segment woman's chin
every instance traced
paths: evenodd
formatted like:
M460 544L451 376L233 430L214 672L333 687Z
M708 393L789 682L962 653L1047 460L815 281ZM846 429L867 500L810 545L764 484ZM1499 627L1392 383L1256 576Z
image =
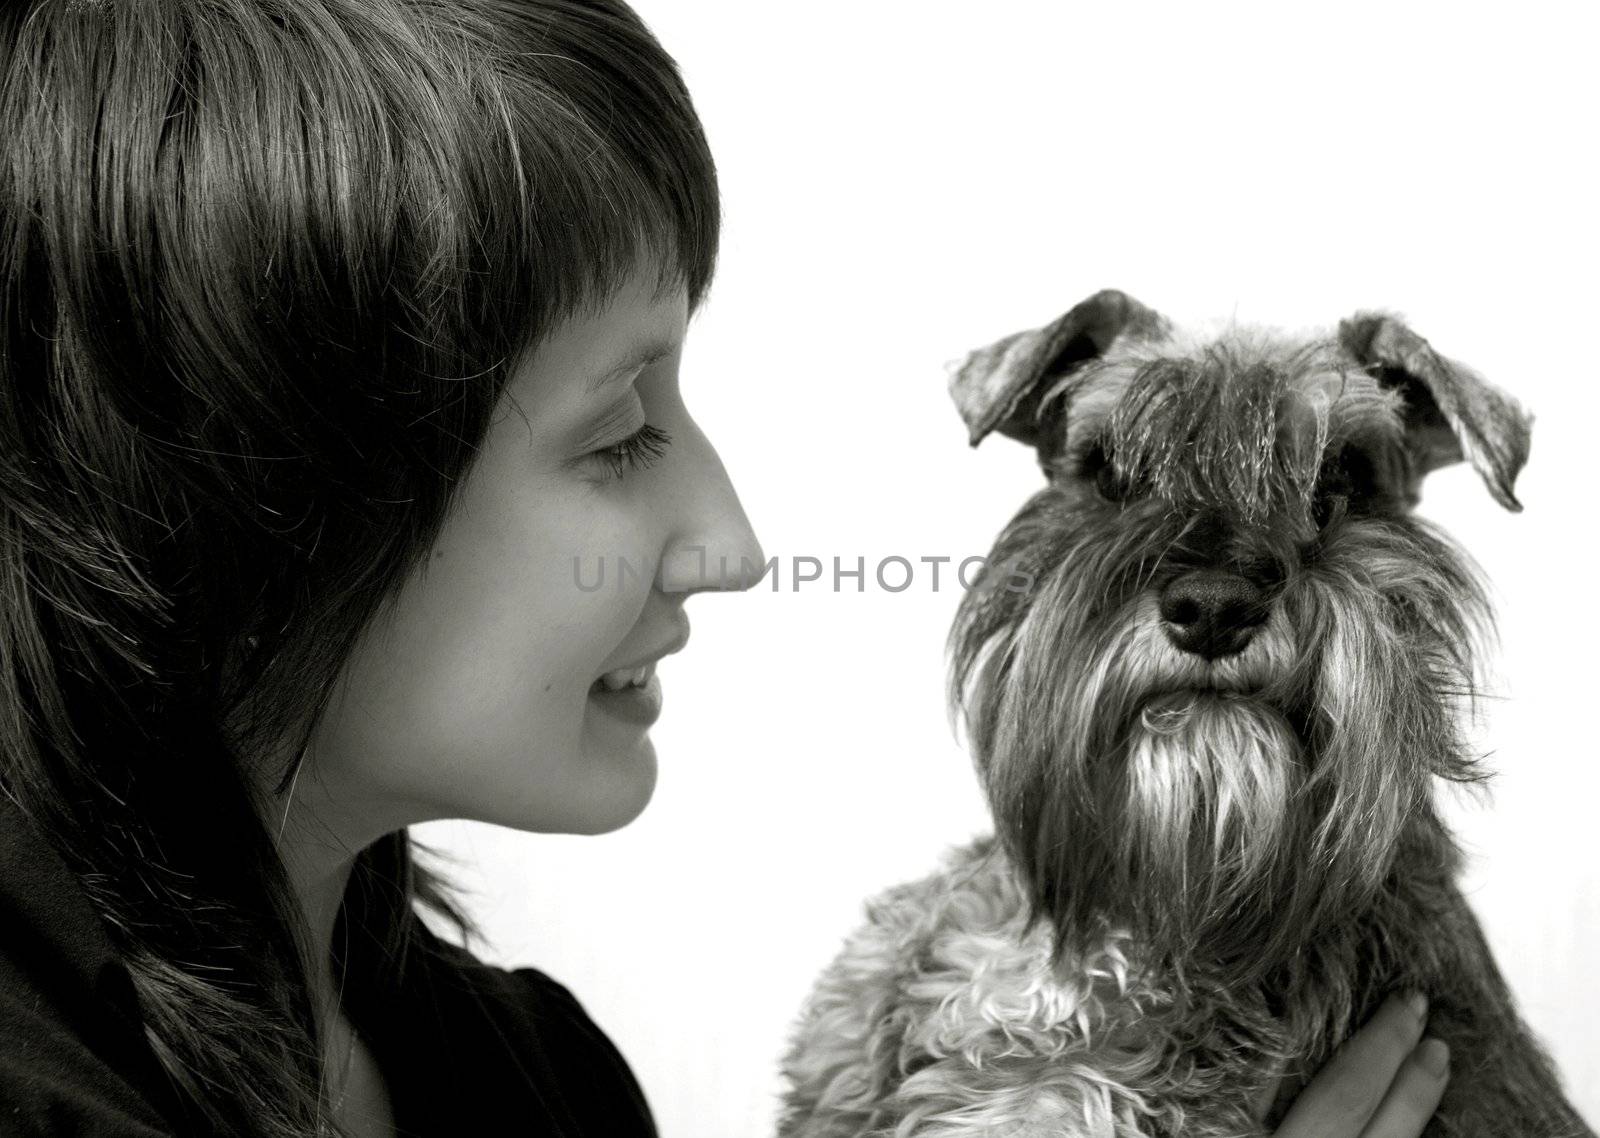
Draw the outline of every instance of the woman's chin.
M562 816L559 832L582 834L600 834L617 830L629 824L642 813L652 799L657 777L657 762L653 741L643 732L625 743L591 740L583 751L583 769L572 794L564 797L559 810Z

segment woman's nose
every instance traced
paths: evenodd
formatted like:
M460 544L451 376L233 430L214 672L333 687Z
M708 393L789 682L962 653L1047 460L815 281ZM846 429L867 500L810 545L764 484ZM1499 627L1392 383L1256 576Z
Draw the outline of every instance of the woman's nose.
M707 441L702 459L686 477L693 479L681 488L682 515L672 533L662 559L658 583L664 593L687 593L712 590L743 591L753 587L766 573L765 555L720 459Z

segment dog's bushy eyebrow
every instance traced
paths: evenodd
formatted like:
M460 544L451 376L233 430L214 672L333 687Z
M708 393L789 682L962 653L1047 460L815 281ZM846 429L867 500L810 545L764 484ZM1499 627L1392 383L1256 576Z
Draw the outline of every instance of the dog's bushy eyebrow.
M1372 380L1337 360L1333 345L1321 341L1295 346L1237 333L1223 337L1185 353L1105 362L1098 371L1121 371L1127 382L1095 439L1127 473L1136 473L1153 493L1170 501L1221 505L1245 521L1263 521L1273 509L1310 504L1323 461L1349 430L1368 430L1394 420L1389 395L1376 389ZM1352 416L1344 403L1359 392L1369 409Z

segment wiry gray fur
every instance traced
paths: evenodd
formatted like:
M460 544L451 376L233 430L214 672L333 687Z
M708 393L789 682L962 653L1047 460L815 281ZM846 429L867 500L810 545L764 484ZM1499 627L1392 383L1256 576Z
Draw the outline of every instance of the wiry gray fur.
M952 632L951 705L962 713L997 824L997 838L957 851L939 873L883 895L810 998L788 1061L783 1136L920 1135L1240 1136L1265 1134L1310 1075L1391 989L1417 986L1431 997L1430 1033L1451 1044L1454 1076L1429 1135L1547 1138L1592 1134L1564 1100L1552 1066L1520 1020L1470 911L1453 884L1461 858L1432 803L1435 782L1482 779L1457 725L1492 625L1483 589L1470 560L1411 510L1426 472L1465 457L1508 509L1531 421L1509 398L1384 314L1362 314L1313 340L1235 327L1209 338L1179 337L1166 320L1121 293L1105 292L1049 324L974 352L952 376L951 390L975 444L993 430L1033 445L1049 481L1002 530L987 563L1007 567L966 594ZM1158 606L1164 586L1190 570L1228 570L1260 585L1267 615L1244 650L1212 659L1176 648ZM1020 570L1035 582L1026 594L1007 586Z

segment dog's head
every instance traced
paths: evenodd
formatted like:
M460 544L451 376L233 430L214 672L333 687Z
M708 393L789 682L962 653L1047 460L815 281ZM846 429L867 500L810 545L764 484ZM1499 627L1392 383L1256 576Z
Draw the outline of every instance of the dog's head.
M1036 915L1056 925L1062 945L1113 924L1129 928L1168 960L1192 953L1264 965L1370 899L1389 871L1407 823L1434 821L1430 779L1477 777L1456 723L1456 701L1474 691L1475 649L1489 631L1488 609L1473 565L1413 511L1424 474L1466 459L1505 508L1520 509L1512 487L1527 454L1530 417L1471 370L1440 355L1394 316L1359 313L1325 337L1302 339L1236 327L1210 337L1188 337L1123 293L1093 295L1047 327L1016 334L971 354L953 370L949 385L975 445L994 430L1033 447L1048 481L1000 533L984 577L964 597L951 636L951 701L962 711L1001 835L1029 881Z

